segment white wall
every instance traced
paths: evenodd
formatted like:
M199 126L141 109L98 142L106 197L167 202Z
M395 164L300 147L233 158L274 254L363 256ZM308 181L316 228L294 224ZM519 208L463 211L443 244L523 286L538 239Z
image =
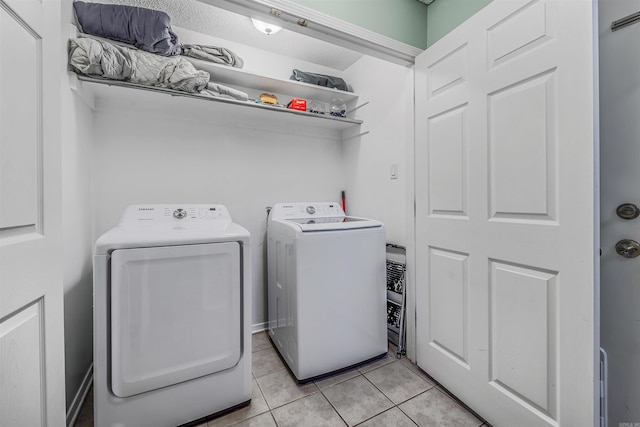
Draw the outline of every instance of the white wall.
M67 410L72 403L93 360L92 347L92 309L93 305L92 268L91 254L93 245L90 194L90 175L91 125L92 119L90 110L79 100L71 99L64 110L68 119L63 137L63 157L62 161L63 183L64 275L65 333L65 363L67 399Z
M66 400L67 411L77 409L71 406L81 404L83 381L93 362L92 342L92 260L91 256L93 242L91 204L91 171L90 164L92 145L92 111L70 90L68 75L63 73L61 94L62 144L62 200L64 260L63 273L64 293L65 366ZM65 52L68 36L68 24L71 19L71 0L65 0L62 5L62 33ZM60 58L60 66L66 68L66 58Z
M404 243L404 185L406 177L392 182L388 180L388 164L390 159L399 164L402 173L408 121L405 92L410 70L375 59L369 59L352 73L353 86L368 93L364 100L372 103L358 112L358 117L368 122L371 116L370 135L345 142L331 140L321 137L303 137L228 126L224 119L213 115L205 121L192 118L189 111L168 110L160 113L140 110L126 111L107 108L94 114L93 183L94 239L116 224L126 205L138 203L218 203L226 205L235 221L248 229L252 235L253 303L252 322L257 329L266 319L266 249L264 243L266 228L266 207L278 202L339 200L341 191L346 189L351 213L384 220L394 243ZM264 74L286 79L292 68L342 75L311 64L302 64L286 57L274 58L271 53L264 67ZM381 90L372 77L359 83L361 75L370 74L370 67L383 70L392 78L387 89ZM233 49L249 63L255 63L254 57L264 54L251 48L233 45ZM390 102L391 110L380 112ZM398 205L390 208L388 200Z
M361 108L361 114L365 120L362 130L370 133L344 142L345 168L347 183L347 210L350 215L372 217L385 223L388 243L406 246L406 232L407 186L412 177L408 176L407 159L407 151L408 143L413 140L413 67L405 67L370 57L365 56L346 71L345 78L354 82L355 91L360 95L359 103L371 102ZM390 180L390 169L392 164L398 165L398 179Z
M344 179L341 143L324 140L305 139L230 127L211 119L211 123L201 123L172 118L170 113L163 117L141 113L135 115L115 112L102 112L95 115L95 139L93 159L94 188L93 193L97 236L116 224L126 205L140 203L220 203L228 208L234 221L244 226L251 233L253 310L252 323L259 324L266 319L266 297L264 236L266 229L266 207L278 202L313 200L338 200Z
M126 205L138 203L220 203L228 208L234 221L248 229L252 237L252 323L257 330L266 320L266 249L264 242L266 227L266 207L278 202L314 200L339 200L345 181L341 143L324 137L312 138L227 126L226 119L213 115L205 120L192 118L194 112L170 110L158 112L110 110L94 113L95 137L93 156L93 203L95 215L94 238L116 224ZM326 73L332 70L272 54L265 55L263 51L178 29L181 41L226 46L245 59L246 69L254 69L262 64L262 74L287 80L293 68Z

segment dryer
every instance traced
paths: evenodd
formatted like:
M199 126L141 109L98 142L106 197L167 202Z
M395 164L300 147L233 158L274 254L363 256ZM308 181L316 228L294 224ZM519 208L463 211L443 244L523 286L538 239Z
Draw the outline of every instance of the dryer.
M250 275L250 236L248 231L233 221L223 205L132 205L125 210L118 226L105 233L96 241L94 260L94 418L96 427L124 426L173 426L201 422L208 417L249 403L251 396Z
M386 246L384 224L376 220L346 216L340 204L331 202L315 203L278 203L269 212L267 229L268 245L268 298L269 334L277 349L298 382L306 382L386 355L388 350L386 322Z

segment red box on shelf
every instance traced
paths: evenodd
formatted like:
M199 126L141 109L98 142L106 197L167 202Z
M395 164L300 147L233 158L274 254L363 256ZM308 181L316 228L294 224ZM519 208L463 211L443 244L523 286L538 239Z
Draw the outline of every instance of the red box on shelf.
M305 111L306 111L307 107L305 99L294 98L288 103L287 108L296 110Z

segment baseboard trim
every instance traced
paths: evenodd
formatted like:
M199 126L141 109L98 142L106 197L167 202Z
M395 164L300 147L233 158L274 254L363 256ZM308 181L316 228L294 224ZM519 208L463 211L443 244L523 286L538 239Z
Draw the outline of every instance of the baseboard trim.
M83 404L91 387L93 380L93 364L91 364L81 384L67 413L66 419L66 423L67 427L73 427L76 421Z
M263 322L261 323L260 323L252 325L252 333L255 333L263 331L267 329L268 327L268 322Z

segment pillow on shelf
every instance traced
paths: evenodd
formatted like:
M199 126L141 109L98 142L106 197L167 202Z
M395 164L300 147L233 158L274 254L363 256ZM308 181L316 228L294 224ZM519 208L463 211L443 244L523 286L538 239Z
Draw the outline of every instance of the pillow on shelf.
M88 3L81 1L74 1L74 8L77 21L82 32L116 41L130 44L141 50L164 56L171 56L180 54L182 49L177 36L172 30L169 15L161 11L145 8L122 5L94 3Z

